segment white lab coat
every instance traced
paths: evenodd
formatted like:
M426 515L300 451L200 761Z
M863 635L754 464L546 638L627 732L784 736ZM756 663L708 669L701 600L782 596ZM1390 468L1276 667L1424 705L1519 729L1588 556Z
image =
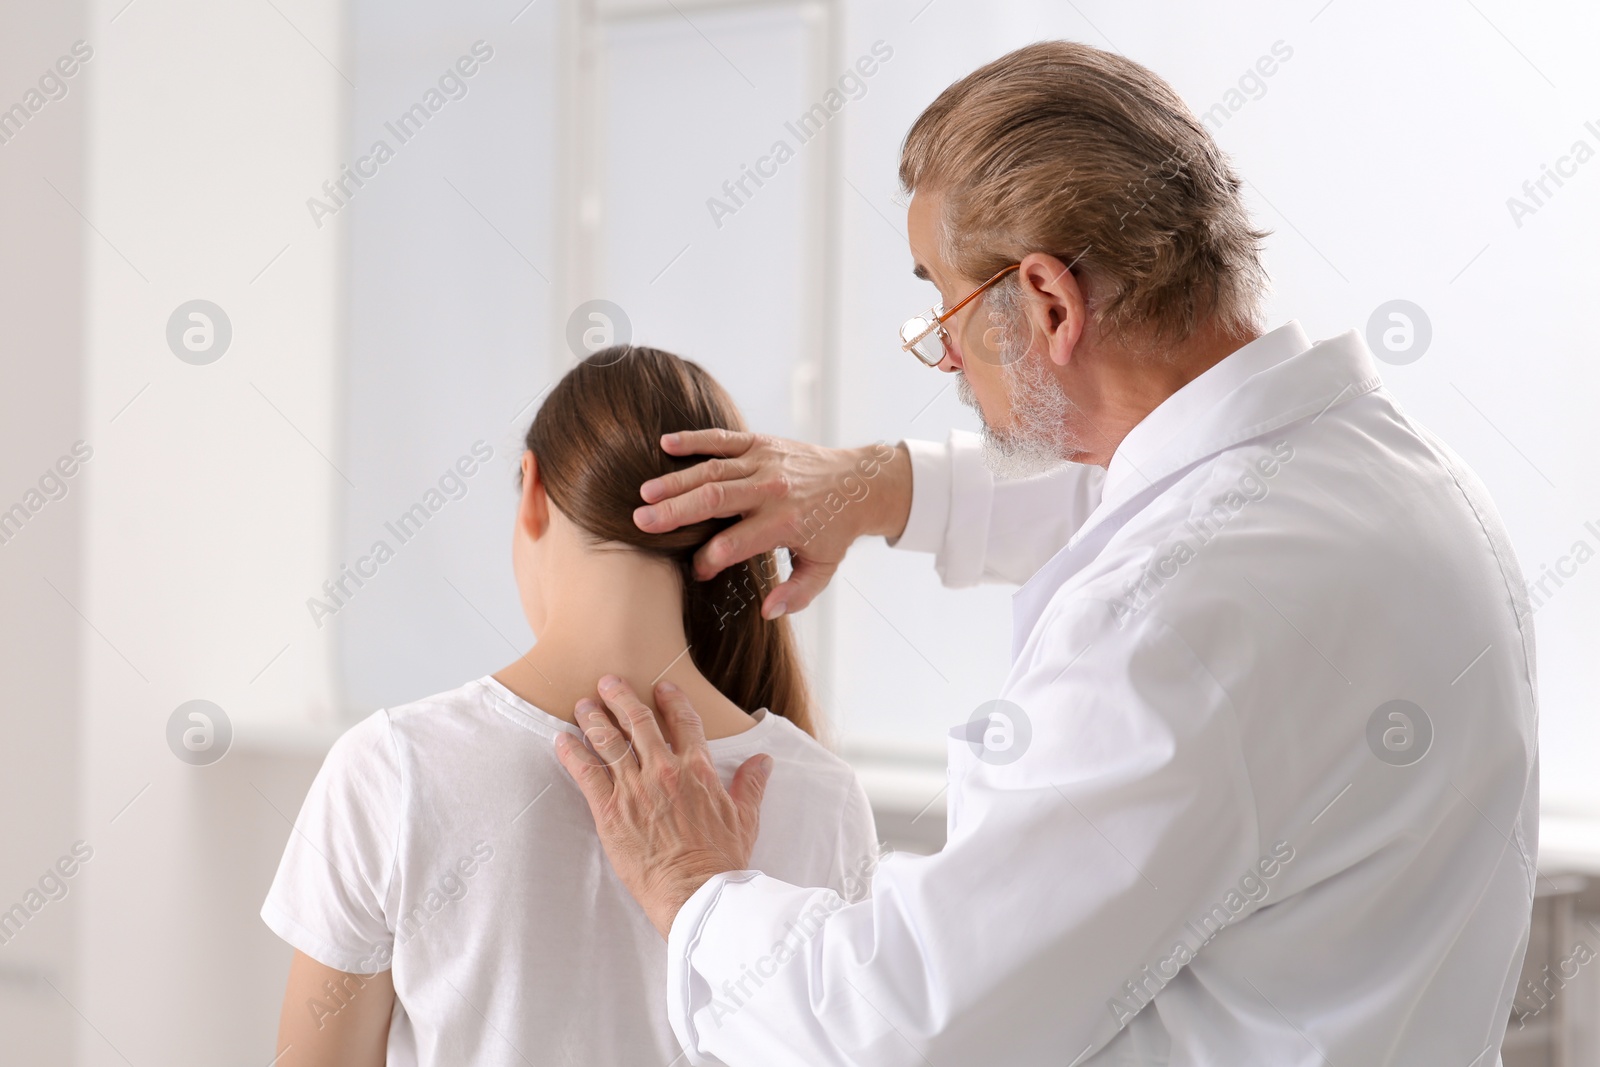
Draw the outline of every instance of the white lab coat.
M869 897L854 903L747 871L715 877L683 907L669 934L669 1015L691 1061L747 1065L1271 1065L1494 1065L1527 942L1536 850L1537 776L1533 641L1524 586L1496 510L1463 462L1398 409L1355 331L1312 346L1293 322L1239 350L1164 402L1128 435L1106 470L1073 466L1045 477L995 487L967 434L938 447L913 442L914 502L901 547L934 551L947 584L1027 578L1014 600L1014 663L998 695L1022 713L949 742L949 844L935 856L892 855L879 864Z

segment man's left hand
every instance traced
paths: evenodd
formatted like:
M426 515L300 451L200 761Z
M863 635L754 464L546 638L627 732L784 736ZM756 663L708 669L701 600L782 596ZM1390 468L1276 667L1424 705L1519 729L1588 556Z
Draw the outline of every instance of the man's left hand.
M601 678L598 691L612 715L587 698L577 704L575 718L595 751L591 752L568 733L557 738L557 757L585 795L606 852L621 880L665 938L678 911L705 882L719 873L747 869L758 828L760 804L772 765L771 756L758 755L742 763L726 790L712 762L700 720L681 690L666 682L655 687L655 698L671 738L670 748L653 712L620 677Z

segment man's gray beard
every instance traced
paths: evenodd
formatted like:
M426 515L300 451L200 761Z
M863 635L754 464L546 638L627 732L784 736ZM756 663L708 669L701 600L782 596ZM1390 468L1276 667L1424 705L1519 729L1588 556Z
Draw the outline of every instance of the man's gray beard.
M963 371L957 383L959 400L978 413L982 426L983 460L995 478L1008 479L1024 478L1049 471L1067 462L1069 455L1081 451L1067 420L1074 406L1041 358L1031 358L1027 352L1029 337L1020 326L1025 320L1008 293L997 293L990 313L991 321L1003 328L999 349L1003 379L1010 403L1011 427L1005 430L994 429L985 418Z

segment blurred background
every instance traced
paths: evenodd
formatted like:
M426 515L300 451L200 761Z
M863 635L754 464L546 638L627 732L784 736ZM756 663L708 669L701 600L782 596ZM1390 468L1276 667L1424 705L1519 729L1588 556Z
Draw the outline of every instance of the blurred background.
M13 0L0 8L0 574L4 731L0 735L0 1064L268 1065L289 954L256 916L304 792L334 736L362 716L498 669L530 644L508 568L515 460L540 395L587 345L633 339L701 360L729 386L757 429L837 444L933 437L973 425L950 382L898 350L897 325L937 297L911 274L895 165L904 130L945 85L982 63L1037 38L1071 38L1123 53L1167 77L1237 162L1256 221L1269 229L1270 327L1297 317L1314 339L1361 330L1404 406L1463 455L1492 489L1534 591L1542 703L1544 889L1506 1064L1600 1064L1600 925L1586 873L1600 870L1600 561L1596 234L1600 232L1600 14L1591 3L1484 0L1111 3L1107 0L606 0ZM890 843L926 852L943 840L943 736L1000 685L1009 646L1008 589L940 590L929 557L892 553L879 542L858 546L827 594L801 617L807 652L843 752L862 770ZM460 457L488 455L470 478L445 479Z

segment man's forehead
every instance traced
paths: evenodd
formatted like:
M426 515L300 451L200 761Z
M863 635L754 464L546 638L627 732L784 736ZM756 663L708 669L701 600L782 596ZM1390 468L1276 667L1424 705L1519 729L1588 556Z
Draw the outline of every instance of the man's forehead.
M932 271L942 266L936 258L937 251L933 231L936 205L931 200L928 193L913 194L907 210L907 225L908 241L913 261L913 273L918 279L934 282Z

